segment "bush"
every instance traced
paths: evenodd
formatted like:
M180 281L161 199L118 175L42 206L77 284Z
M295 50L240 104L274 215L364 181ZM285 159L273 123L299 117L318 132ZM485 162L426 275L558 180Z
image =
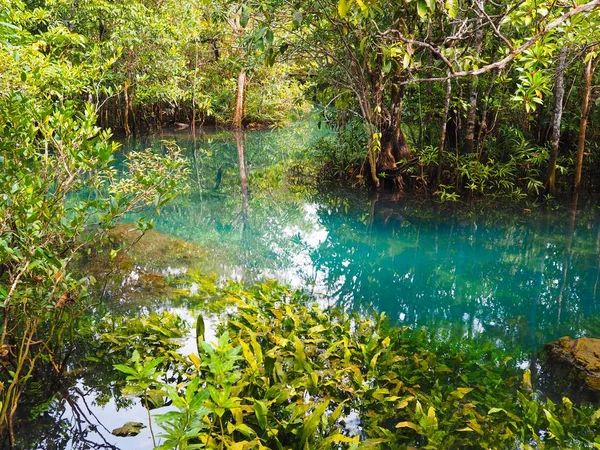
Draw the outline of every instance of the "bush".
M146 386L154 392L162 390L163 401L170 400L176 410L156 416L163 430L160 449L213 448L368 448L380 446L387 448L579 448L599 442L599 414L588 407L577 408L565 397L560 404L541 400L533 393L529 371L519 371L514 360L494 346L460 342L448 342L425 331L390 327L383 316L366 319L356 315L351 316L336 308L324 309L305 295L274 283L267 283L248 290L236 285L229 285L210 294L210 299L235 305L235 310L220 328L218 343L212 344L203 340L204 323L200 315L198 322L198 351L178 367L184 381L176 386L162 383L155 377ZM151 356L140 362L139 353L132 362L140 374L152 372L158 363ZM132 374L129 382L140 384Z

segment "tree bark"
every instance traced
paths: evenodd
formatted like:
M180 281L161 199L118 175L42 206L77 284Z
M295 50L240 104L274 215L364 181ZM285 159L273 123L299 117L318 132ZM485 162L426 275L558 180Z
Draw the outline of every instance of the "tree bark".
M442 119L440 137L438 149L438 167L436 177L437 177L436 182L437 186L439 187L441 183L441 176L443 168L442 164L443 160L443 152L446 138L448 115L450 105L451 97L451 79L449 78L446 83L446 94Z
M476 122L477 103L479 91L478 88L478 76L474 75L472 79L469 100L469 104L466 121L465 136L464 149L465 153L473 153L474 149L475 128ZM483 32L481 28L481 19L479 19L475 22L478 29L475 35L475 50L477 55L481 54L483 41ZM481 0L477 1L481 4ZM479 8L483 8L482 4Z
M490 85L486 93L482 111L480 125L478 134L477 139L477 160L481 162L483 151L483 145L486 138L490 129L488 125L488 117L490 100L495 84L496 77L498 73L494 72L491 78Z
M129 119L130 103L128 91L128 82L125 82L124 87L125 110L123 125L124 130L127 136L131 136L131 130L129 126Z
M552 120L552 126L551 149L547 175L546 188L546 193L555 194L556 170L556 165L558 154L561 132L561 123L563 110L564 88L564 75L566 63L567 47L563 46L560 51L556 70L555 93L555 101Z
M583 162L585 149L586 132L590 108L590 99L592 87L592 80L594 71L592 62L593 58L589 57L585 67L584 78L584 82L585 84L582 101L582 110L579 128L578 145L573 191L578 192L581 182Z
M402 121L402 104L404 92L404 86L394 83L391 88L391 102L389 114L389 119L382 125L381 136L381 151L378 160L378 166L379 170L392 170L396 168L396 163L404 158L408 158L411 152L401 127Z
M234 113L233 124L234 128L238 130L242 128L242 123L244 112L244 101L245 95L244 95L246 80L246 71L243 67L239 73L237 85L237 96L236 105Z

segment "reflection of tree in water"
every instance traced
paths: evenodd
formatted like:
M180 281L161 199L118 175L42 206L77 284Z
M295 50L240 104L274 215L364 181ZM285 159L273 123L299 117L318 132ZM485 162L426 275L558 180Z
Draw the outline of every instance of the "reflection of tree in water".
M598 312L597 299L593 281L598 277L597 250L595 244L600 229L593 216L578 215L577 227L553 219L549 214L538 220L524 220L518 217L495 214L490 218L478 215L472 219L464 219L464 214L445 214L443 210L436 211L435 206L403 206L384 196L374 196L369 203L338 199L324 201L318 213L320 222L328 231L328 237L312 255L314 266L326 275L326 282L331 293L344 308L365 312L373 309L386 312L392 319L408 325L452 329L460 336L472 338L484 334L508 343L537 347L547 339L581 332L586 317Z
M192 191L188 197L169 204L155 220L157 229L163 232L198 244L203 248L214 252L214 267L209 268L219 273L239 277L250 283L258 281L265 275L275 276L276 271L293 269L292 256L300 251L302 242L291 239L289 230L308 230L314 225L310 220L306 220L304 208L305 196L287 189L278 170L261 170L285 159L280 149L291 137L285 133L252 133L227 134L210 139L206 137L194 143L181 138L179 144L185 148L192 148ZM239 170L248 166L248 172ZM300 142L306 146L306 138Z
M36 420L31 433L18 433L17 448L28 449L59 449L70 448L74 450L95 449L102 449L119 450L119 448L106 440L102 434L111 434L95 416L90 406L86 404L85 399L89 394L83 391L78 387L73 387L64 392L56 393L57 397L50 405L50 409L39 416Z
M100 362L89 359L97 353L99 344L96 336L91 331L94 323L100 322L108 310L106 305L90 310L89 316L80 318L76 329L70 339L64 345L65 357L62 363L63 370L59 372L46 360L37 365L35 380L30 384L17 412L17 420L21 423L17 436L17 448L28 449L56 449L71 448L75 450L93 449L119 449L106 440L105 436L110 436L110 432L95 414L98 410L97 405L112 401L118 409L127 408L133 404L132 400L121 395L121 389L124 376L113 368L114 364L123 362L122 355L112 354L105 354ZM9 448L7 443L0 442L0 448Z

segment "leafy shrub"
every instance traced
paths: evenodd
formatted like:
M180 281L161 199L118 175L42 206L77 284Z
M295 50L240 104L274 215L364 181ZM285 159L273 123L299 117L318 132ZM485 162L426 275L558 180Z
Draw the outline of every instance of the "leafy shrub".
M558 405L549 400L543 401L533 393L529 371L519 371L514 360L492 344L448 342L423 330L390 327L383 316L367 319L332 308L323 308L306 296L275 283L267 283L245 291L238 285L227 286L213 295L217 299L229 299L236 309L221 327L219 341L213 344L204 341L201 316L198 328L198 354L192 354L178 369L186 380L177 386L162 384L162 395L171 400L175 410L156 417L163 430L160 449L215 448L387 448L579 448L599 444L599 413L586 406L576 408L566 397ZM140 362L138 354L132 364L152 369L157 365L151 356Z

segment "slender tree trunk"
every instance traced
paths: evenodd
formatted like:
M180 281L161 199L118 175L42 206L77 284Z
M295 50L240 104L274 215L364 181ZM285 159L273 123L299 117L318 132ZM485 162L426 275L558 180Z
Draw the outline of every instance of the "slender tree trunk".
M404 90L403 86L394 85L391 92L392 108L392 117L391 129L393 133L393 155L397 163L399 159L410 157L410 150L407 142L402 130L402 120L403 100Z
M380 181L377 172L377 154L380 150L379 148L380 142L378 143L374 136L373 132L372 127L367 127L367 135L368 157L369 161L370 171L371 178L376 188L380 188Z
M380 150L380 140L378 141L375 136L376 126L373 122L373 113L368 101L368 95L364 92L362 92L363 95L358 95L358 100L362 115L365 122L365 128L367 140L367 156L371 178L376 188L380 188L380 181L377 172L377 162L378 160L377 155Z
M234 114L233 123L234 128L238 130L242 128L242 123L244 112L244 95L246 80L246 71L243 67L239 73L237 85L237 97L235 110Z
M195 54L194 73L193 84L192 107L192 132L195 138L196 122L196 90L197 84L198 62L198 43L199 42L195 41Z
M131 136L131 130L129 126L129 120L130 102L128 90L128 82L125 82L124 87L125 110L123 125L124 130L127 136Z
M481 121L477 138L477 160L481 162L483 151L483 144L486 137L489 129L488 124L488 116L490 100L495 84L497 72L493 72L491 79L490 85L486 94L481 115Z
M578 192L580 186L585 148L586 133L590 107L590 97L592 88L593 68L592 62L593 58L589 57L585 67L584 78L585 87L584 88L582 103L582 110L579 128L578 145L573 191Z
M566 63L567 47L563 46L560 51L559 57L556 70L555 95L555 103L553 111L552 126L551 151L547 175L546 188L546 192L550 194L555 194L556 170L556 165L558 154L561 132L561 123L563 110L564 86L564 75Z
M442 164L443 160L443 152L446 138L448 115L450 105L451 97L451 91L452 87L450 78L447 79L446 86L446 94L442 119L440 137L438 149L438 166L436 183L439 188L441 181L441 176L443 168Z
M133 130L134 131L138 130L138 123L134 108L136 91L135 90L135 85L130 87L132 88L131 89L129 97L129 101L130 115L133 127L132 126ZM130 79L134 79L133 77Z
M474 151L475 131L477 106L478 94L479 94L478 85L478 76L472 78L466 122L464 149L465 153L471 153ZM483 41L483 32L481 29L481 20L477 19L476 25L479 29L476 31L475 38L475 50L478 55L481 54ZM481 0L476 0L480 3L481 3ZM480 8L484 8L482 4Z

